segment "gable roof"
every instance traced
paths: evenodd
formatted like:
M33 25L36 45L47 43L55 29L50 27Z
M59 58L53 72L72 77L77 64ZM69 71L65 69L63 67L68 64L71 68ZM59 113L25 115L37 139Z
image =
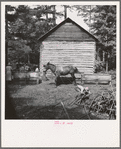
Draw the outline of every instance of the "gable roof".
M65 23L67 22L71 22L81 29L85 32L95 40L98 41L98 39L93 36L93 35L83 28L78 24L68 17L69 18L67 18L59 24L55 26L55 27L51 29L46 33L42 36L37 39L42 41L46 38L52 33L55 31L57 30L55 29L57 29Z

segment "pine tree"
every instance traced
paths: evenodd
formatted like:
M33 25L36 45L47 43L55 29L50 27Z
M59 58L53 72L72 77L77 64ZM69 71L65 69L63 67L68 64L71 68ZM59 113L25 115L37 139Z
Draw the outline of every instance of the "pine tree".
M75 6L79 14L83 17L85 22L90 28L90 32L94 35L96 36L100 43L98 47L99 47L98 49L102 51L103 55L103 61L106 62L106 70L107 72L109 67L111 69L117 67L115 66L116 60L116 6L112 5L98 5L100 6L85 5L79 6L81 5L76 5L78 6Z
M99 39L100 43L102 43L104 48L101 50L105 53L104 54L106 65L106 71L108 71L109 66L109 62L115 61L114 62L115 64L116 50L116 6L110 5L112 6L107 6L103 5L105 6L97 6L93 9L94 15L92 19L93 21L91 25L91 32ZM111 69L111 65L114 63L111 63L110 66Z
M12 13L11 17L7 17L7 14L6 17L6 24L10 23L8 24L10 25L6 25L6 45L8 45L9 53L5 55L9 55L8 56L6 59L10 58L9 59L15 62L18 61L22 61L30 63L32 58L31 59L32 54L34 58L36 54L35 62L37 58L39 62L39 56L38 58L39 52L39 44L37 41L37 39L48 31L53 27L56 25L56 16L62 16L62 14L58 12L59 13L56 12L55 5L42 5L36 6L33 8L30 7L25 5L20 5L14 9L12 9L13 13ZM10 13L10 9L7 9L6 15L9 11ZM14 8L11 6L6 5L9 6L6 8ZM52 16L51 18L49 14L53 15ZM8 38L9 36L9 40Z
M6 5L5 8L5 44L6 58L6 66L8 62L8 42L11 36L9 32L9 28L10 24L11 23L15 21L17 17L17 14L15 13L10 13L13 12L15 9L15 7L8 5Z

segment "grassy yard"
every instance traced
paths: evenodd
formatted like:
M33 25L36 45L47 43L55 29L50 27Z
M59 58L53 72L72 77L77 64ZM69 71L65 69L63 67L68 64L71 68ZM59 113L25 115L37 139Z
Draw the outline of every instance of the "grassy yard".
M70 106L70 104L75 98L78 93L75 89L75 86L72 84L62 84L57 87L58 88L55 87L54 80L49 80L37 85L24 85L14 84L12 83L7 85L6 106L5 108L6 112L6 119L12 118L13 119L64 119L68 119L68 118L61 104L60 105L61 101L62 101L66 109L69 116L69 119L88 119L88 115L85 112L85 111L81 105L80 106L74 105ZM91 94L89 99L88 102L89 104L94 98L94 97L103 91L111 89L109 85L84 84L85 87L89 87L90 90L92 94ZM110 73L112 77L112 81L113 89L116 90L116 73L114 71L110 72ZM107 119L107 116L103 115L97 116L93 115L92 114L91 119Z

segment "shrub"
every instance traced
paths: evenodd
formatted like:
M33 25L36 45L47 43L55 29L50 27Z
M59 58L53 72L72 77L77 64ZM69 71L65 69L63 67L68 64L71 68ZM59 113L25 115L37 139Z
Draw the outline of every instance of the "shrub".
M98 72L106 70L105 69L105 62L101 61L99 61L95 60L95 63L94 68L95 72Z

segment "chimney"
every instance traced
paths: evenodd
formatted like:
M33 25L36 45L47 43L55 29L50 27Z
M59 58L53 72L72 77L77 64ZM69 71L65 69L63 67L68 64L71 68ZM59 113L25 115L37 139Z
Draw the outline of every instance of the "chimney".
M64 5L64 19L68 18L67 17L67 7L68 6Z

